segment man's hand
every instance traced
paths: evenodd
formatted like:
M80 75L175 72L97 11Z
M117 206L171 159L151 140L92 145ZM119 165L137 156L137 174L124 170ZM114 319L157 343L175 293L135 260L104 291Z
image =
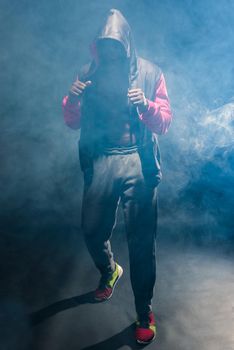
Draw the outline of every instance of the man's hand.
M128 90L128 96L131 102L138 107L139 113L143 113L147 111L148 107L148 103L143 91L139 88L135 88L137 89L132 89Z
M73 83L69 91L69 100L70 98L73 102L74 101L80 98L81 98L82 95L87 87L87 86L91 85L92 82L90 81L86 81L85 83L80 81L77 76L77 80L74 82Z

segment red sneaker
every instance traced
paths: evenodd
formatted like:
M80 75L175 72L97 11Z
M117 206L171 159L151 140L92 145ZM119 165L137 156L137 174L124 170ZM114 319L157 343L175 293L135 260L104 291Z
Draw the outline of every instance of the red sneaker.
M136 324L136 328L135 335L137 343L142 344L148 344L154 340L156 336L156 324L153 312L151 312L147 315L149 316L145 319L137 319Z
M110 299L113 293L115 287L118 281L122 275L123 274L123 270L121 266L116 263L115 262L116 267L115 270L105 282L101 281L97 289L95 290L94 295L95 300L100 301L104 301Z

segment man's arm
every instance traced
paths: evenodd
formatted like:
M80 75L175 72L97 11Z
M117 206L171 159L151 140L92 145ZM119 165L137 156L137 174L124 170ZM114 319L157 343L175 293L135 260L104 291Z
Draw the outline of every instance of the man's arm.
M164 134L168 131L172 118L172 114L169 100L166 86L165 79L163 73L162 73L158 84L156 89L154 101L146 99L147 109L143 113L139 113L139 117L147 126L152 132L159 134Z
M69 95L64 97L62 102L62 106L64 118L65 123L70 127L73 129L79 129L80 127L81 111L81 104L80 100L87 86L91 85L91 81L82 82L77 78L75 82L74 81L69 91Z

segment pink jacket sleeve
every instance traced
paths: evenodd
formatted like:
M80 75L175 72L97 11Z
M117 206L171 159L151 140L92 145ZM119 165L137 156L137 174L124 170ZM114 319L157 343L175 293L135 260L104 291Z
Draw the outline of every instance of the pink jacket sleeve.
M71 128L74 129L79 129L80 127L81 112L80 107L80 101L72 102L70 100L68 96L63 97L62 106L64 118L65 123Z
M156 89L154 101L152 101L147 99L148 103L148 110L140 115L139 113L139 118L144 122L151 131L157 134L164 134L168 131L172 118L172 114L165 81L163 74L162 73L159 82Z

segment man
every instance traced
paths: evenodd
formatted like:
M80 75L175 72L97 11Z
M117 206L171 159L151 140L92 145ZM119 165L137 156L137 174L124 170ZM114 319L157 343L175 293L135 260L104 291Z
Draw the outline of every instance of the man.
M155 245L157 218L157 187L161 179L160 162L157 135L166 133L171 121L171 112L164 77L160 69L152 63L137 56L134 47L130 26L119 10L111 9L101 30L94 41L92 47L93 61L84 67L77 79L72 85L68 95L63 100L63 108L65 121L68 126L75 129L81 129L79 145L80 162L84 177L84 190L82 206L82 226L86 243L92 258L101 275L100 283L94 294L96 300L103 301L110 298L116 284L123 272L122 267L114 261L110 243L111 232L115 222L116 212L119 202L122 204L125 222L130 262L130 277L135 299L137 317L135 337L138 343L147 344L155 338L156 328L151 303L156 276Z

